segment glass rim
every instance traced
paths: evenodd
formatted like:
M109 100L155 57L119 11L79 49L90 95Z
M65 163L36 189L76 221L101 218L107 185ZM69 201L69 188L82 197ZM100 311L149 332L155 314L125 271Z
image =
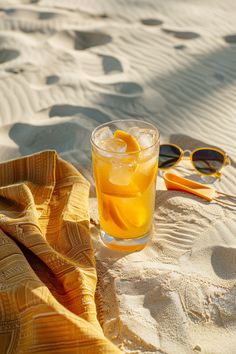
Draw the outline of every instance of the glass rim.
M90 141L92 146L93 146L99 151L108 152L115 155L123 156L139 154L152 148L159 142L160 142L160 134L158 129L151 123L142 120L134 119L119 119L117 120L112 120L108 122L99 125L92 131ZM115 124L119 122L131 122L144 123L151 127L156 133L156 138L155 142L151 145L139 151L125 152L117 152L109 151L103 148L102 148L95 143L94 137L97 131L102 128L110 124Z

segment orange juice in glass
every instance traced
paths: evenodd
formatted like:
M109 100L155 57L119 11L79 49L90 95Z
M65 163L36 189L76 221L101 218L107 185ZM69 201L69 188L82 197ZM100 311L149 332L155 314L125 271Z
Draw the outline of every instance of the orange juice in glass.
M101 238L104 244L109 248L126 251L130 251L141 250L146 244L151 234L155 201L156 185L156 178L158 166L159 144L159 133L156 127L149 123L139 120L116 120L99 126L93 131L91 139L92 147L93 167L96 186L101 232Z

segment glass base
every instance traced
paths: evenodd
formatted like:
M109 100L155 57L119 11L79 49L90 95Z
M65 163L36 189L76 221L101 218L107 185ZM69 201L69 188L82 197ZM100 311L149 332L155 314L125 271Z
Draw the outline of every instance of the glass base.
M152 233L147 233L144 235L140 237L127 239L118 238L111 236L104 231L102 230L101 229L100 234L101 239L105 246L111 249L115 250L128 252L139 251L143 249L146 245L149 239L150 239L150 234Z

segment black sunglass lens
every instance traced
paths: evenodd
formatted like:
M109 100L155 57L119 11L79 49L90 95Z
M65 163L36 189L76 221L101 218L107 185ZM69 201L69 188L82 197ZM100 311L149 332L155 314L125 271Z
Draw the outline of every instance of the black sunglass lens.
M224 161L224 155L221 153L217 151L208 149L204 150L203 148L203 150L199 150L193 153L192 160L195 167L200 173L207 174L213 174L220 170L223 165Z
M160 146L159 161L158 166L163 169L172 167L178 160L180 158L181 152L178 147L177 147L170 145L162 145Z

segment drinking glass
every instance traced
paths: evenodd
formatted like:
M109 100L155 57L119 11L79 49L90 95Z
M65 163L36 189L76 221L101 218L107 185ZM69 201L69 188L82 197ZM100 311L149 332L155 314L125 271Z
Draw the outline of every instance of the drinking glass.
M103 242L108 248L124 251L135 251L140 250L145 246L149 239L152 231L152 225L155 202L156 186L156 178L158 166L159 144L159 133L157 128L144 120L128 120L117 120L106 123L99 126L92 132L91 140L92 148L93 168L96 187L100 225L100 235ZM134 151L128 148L122 139L115 139L113 134L118 130L126 132L134 137L139 144L140 149Z

